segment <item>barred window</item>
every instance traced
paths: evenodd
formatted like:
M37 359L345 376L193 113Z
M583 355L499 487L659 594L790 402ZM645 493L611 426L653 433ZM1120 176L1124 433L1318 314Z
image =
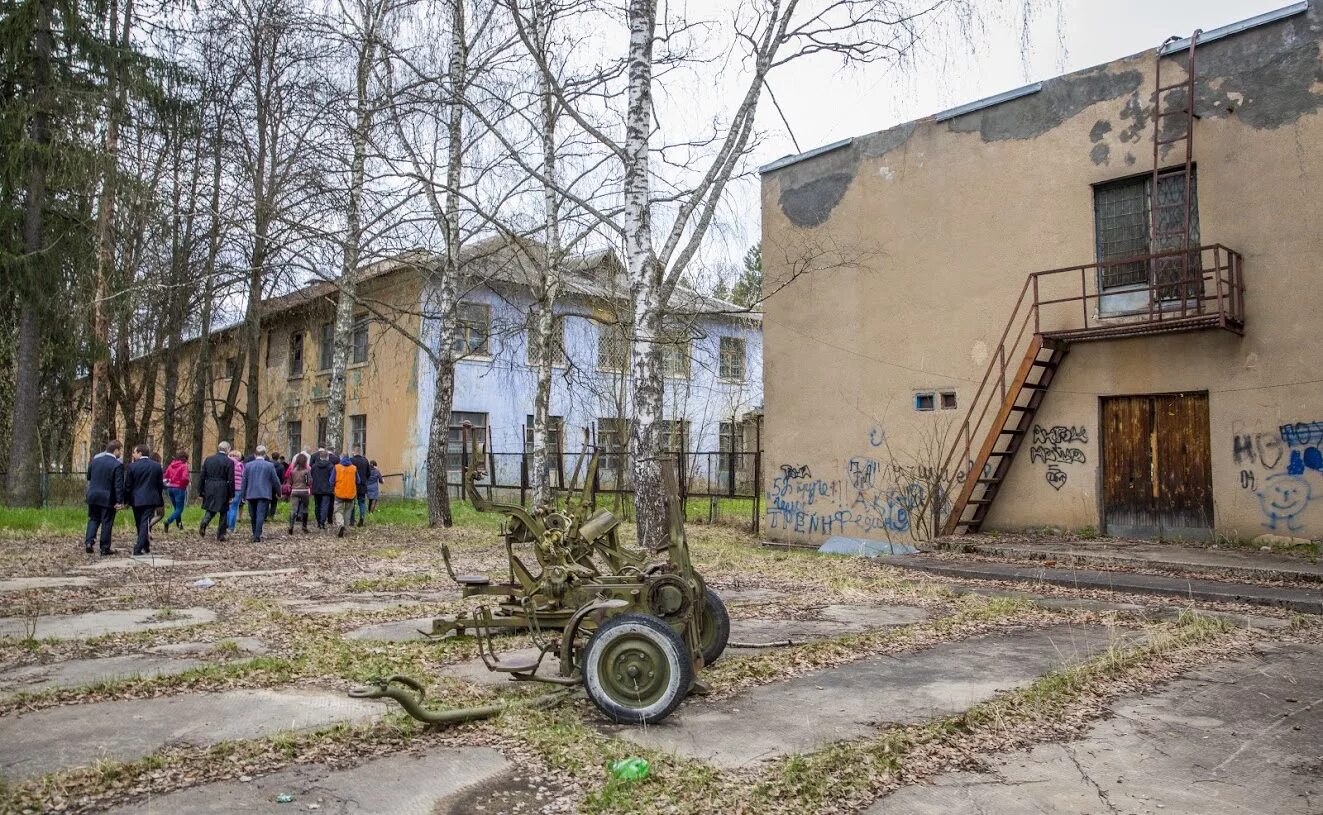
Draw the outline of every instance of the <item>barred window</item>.
M597 366L599 370L610 371L622 371L626 369L629 356L629 340L622 326L616 325L598 325L598 334Z
M1179 172L1160 177L1156 205L1153 201L1151 175L1100 184L1094 188L1095 222L1098 261L1102 264L1101 287L1105 289L1148 284L1149 263L1145 258L1150 254L1179 248L1183 229L1185 185L1184 173ZM1196 177L1192 171L1190 182L1191 201L1188 247L1198 248L1199 238ZM1157 246L1150 246L1154 232L1158 237ZM1109 263L1114 260L1129 262Z
M556 316L553 321L551 340L552 348L551 364L555 365L564 366L567 362L564 339L564 321L562 316ZM541 350L537 335L530 324L527 336L528 365L538 365L541 358Z

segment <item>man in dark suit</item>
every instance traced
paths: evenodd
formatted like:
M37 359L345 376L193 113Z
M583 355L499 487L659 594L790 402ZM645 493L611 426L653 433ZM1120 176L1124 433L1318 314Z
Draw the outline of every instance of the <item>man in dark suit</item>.
M137 538L132 554L138 556L150 553L149 530L157 509L163 507L164 474L161 465L150 457L150 449L145 445L139 444L133 450L133 460L126 470L124 478L124 493L126 502L132 507L137 533Z
M123 444L117 440L111 440L107 444L104 451L98 454L88 463L86 500L88 505L88 523L84 541L86 553L92 553L94 543L100 531L100 554L105 555L115 554L111 547L111 540L116 510L122 507L124 487L124 468L119 456Z
M371 467L370 461L364 456L360 448L355 447L350 460L357 470L356 487L357 526L363 527L366 514L366 488L369 478ZM351 514L351 525L353 523Z
M229 457L230 446L229 442L221 442L217 453L204 460L201 471L201 492L204 514L199 530L199 535L205 537L208 526L213 516L219 516L218 542L226 539L226 521L228 508L234 497L234 461Z
M245 466L242 479L241 494L248 504L252 529L252 539L254 543L261 542L264 522L268 513L273 494L278 494L280 489L280 481L274 466L267 458L267 450L265 446L260 445L256 448L254 459Z

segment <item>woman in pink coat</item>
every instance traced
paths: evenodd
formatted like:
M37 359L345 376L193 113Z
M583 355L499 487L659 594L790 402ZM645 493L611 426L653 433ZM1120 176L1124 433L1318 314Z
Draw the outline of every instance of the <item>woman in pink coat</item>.
M173 507L173 513L166 518L163 529L168 532L172 524L183 530L182 517L186 501L190 477L187 454L180 450L173 458L164 473L164 483Z

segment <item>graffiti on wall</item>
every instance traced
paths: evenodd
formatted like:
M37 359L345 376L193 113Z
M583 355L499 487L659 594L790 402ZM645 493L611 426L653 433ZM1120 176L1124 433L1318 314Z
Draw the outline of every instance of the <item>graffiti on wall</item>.
M1232 452L1233 461L1240 468L1240 486L1256 496L1264 517L1263 526L1273 532L1299 532L1306 528L1302 516L1310 506L1315 491L1310 479L1323 472L1323 422L1298 422L1279 426L1276 432L1242 433L1233 435ZM1262 478L1257 474L1256 467L1264 471Z
M780 469L784 478L789 479L812 478L811 469L806 465L795 466L786 464L781 464Z
M1032 443L1030 447L1030 464L1046 464L1045 481L1058 493L1068 481L1068 473L1059 465L1088 463L1084 449L1080 446L1088 443L1088 429L1080 425L1057 425L1050 427L1045 427L1035 424L1032 431Z
M858 534L887 535L910 532L914 513L927 504L929 484L937 482L935 470L921 467L906 469L881 462L864 453L848 459L841 479L813 478L808 465L780 465L781 474L772 480L767 511L769 529L823 536ZM869 447L878 447L885 438L875 426L867 436ZM947 497L939 496L943 508L950 504Z

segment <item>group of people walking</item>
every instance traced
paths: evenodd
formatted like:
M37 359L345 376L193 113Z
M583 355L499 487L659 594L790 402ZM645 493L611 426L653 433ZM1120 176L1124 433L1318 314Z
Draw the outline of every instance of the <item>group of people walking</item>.
M273 519L280 498L288 498L291 504L287 534L292 535L298 523L307 534L310 504L319 529L326 529L333 517L342 538L348 526L364 526L366 514L376 509L383 477L378 467L358 450L339 459L323 448L314 455L300 451L290 463L259 445L247 460L227 442L221 442L216 453L202 461L199 487L204 515L198 533L204 537L213 518L218 519L217 539L222 541L237 525L241 509L247 504L253 542L262 542L267 520ZM163 529L184 528L182 518L191 481L187 454L181 452L163 469L159 456L144 445L137 445L127 466L121 459L122 443L113 440L89 462L87 496L89 519L83 547L90 554L98 541L101 555L112 555L111 538L116 512L129 506L134 514L136 534L133 555L150 553L152 528L163 516L166 495L174 511L164 519Z

